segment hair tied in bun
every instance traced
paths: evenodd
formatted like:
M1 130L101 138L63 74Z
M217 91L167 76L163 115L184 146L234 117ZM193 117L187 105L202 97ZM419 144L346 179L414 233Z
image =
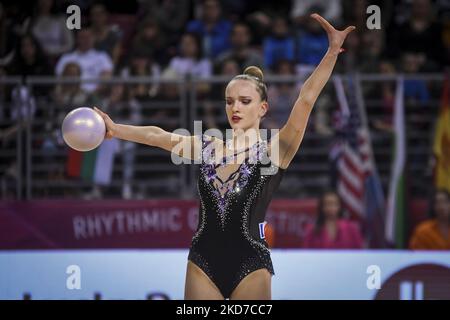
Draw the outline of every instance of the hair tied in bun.
M243 73L243 74L238 75L233 78L233 80L241 80L250 81L254 83L262 101L267 101L267 88L264 82L263 81L263 74L262 70L258 67L254 66L250 66L246 68L245 69Z
M243 73L245 75L247 75L252 76L256 78L260 81L263 81L264 78L263 73L261 69L255 66L250 66L246 68L245 69Z

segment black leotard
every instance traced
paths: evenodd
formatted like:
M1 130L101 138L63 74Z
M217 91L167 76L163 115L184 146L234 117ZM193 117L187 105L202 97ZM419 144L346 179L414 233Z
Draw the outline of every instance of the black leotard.
M263 140L246 149L244 161L229 163L222 160L221 164L213 163L215 152L211 137L202 134L202 159L197 185L200 199L199 218L198 228L192 239L188 259L202 269L219 289L225 298L229 298L232 292L246 275L258 269L266 268L273 276L274 272L268 246L263 234L265 214L273 193L279 185L285 169L272 165L268 159L267 154L268 142ZM230 174L225 173L230 168L232 169Z

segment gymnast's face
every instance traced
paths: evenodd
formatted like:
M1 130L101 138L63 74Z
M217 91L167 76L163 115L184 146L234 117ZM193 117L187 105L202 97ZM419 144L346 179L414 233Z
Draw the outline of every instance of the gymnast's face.
M256 84L249 80L236 79L231 81L228 85L225 91L226 111L228 120L232 129L241 129L245 131L250 128L259 129L259 124L261 117L267 112L267 102L261 100L261 98L256 88ZM233 117L238 117L237 119Z

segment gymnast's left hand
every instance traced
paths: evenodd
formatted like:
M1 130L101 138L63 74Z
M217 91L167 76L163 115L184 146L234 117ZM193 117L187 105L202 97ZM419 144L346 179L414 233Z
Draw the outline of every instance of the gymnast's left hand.
M349 26L341 31L335 29L328 21L318 14L314 13L315 14L311 14L311 17L318 21L322 27L326 32L328 36L329 44L329 52L333 54L338 54L344 50L341 47L347 36L351 32L357 28L354 26Z

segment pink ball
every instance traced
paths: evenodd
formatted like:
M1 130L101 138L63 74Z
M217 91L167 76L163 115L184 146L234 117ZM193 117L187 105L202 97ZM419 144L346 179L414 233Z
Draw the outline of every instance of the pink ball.
M69 112L63 120L62 129L63 140L73 149L84 152L92 150L98 147L104 139L106 131L106 127L103 118L91 108L85 107L80 107Z

